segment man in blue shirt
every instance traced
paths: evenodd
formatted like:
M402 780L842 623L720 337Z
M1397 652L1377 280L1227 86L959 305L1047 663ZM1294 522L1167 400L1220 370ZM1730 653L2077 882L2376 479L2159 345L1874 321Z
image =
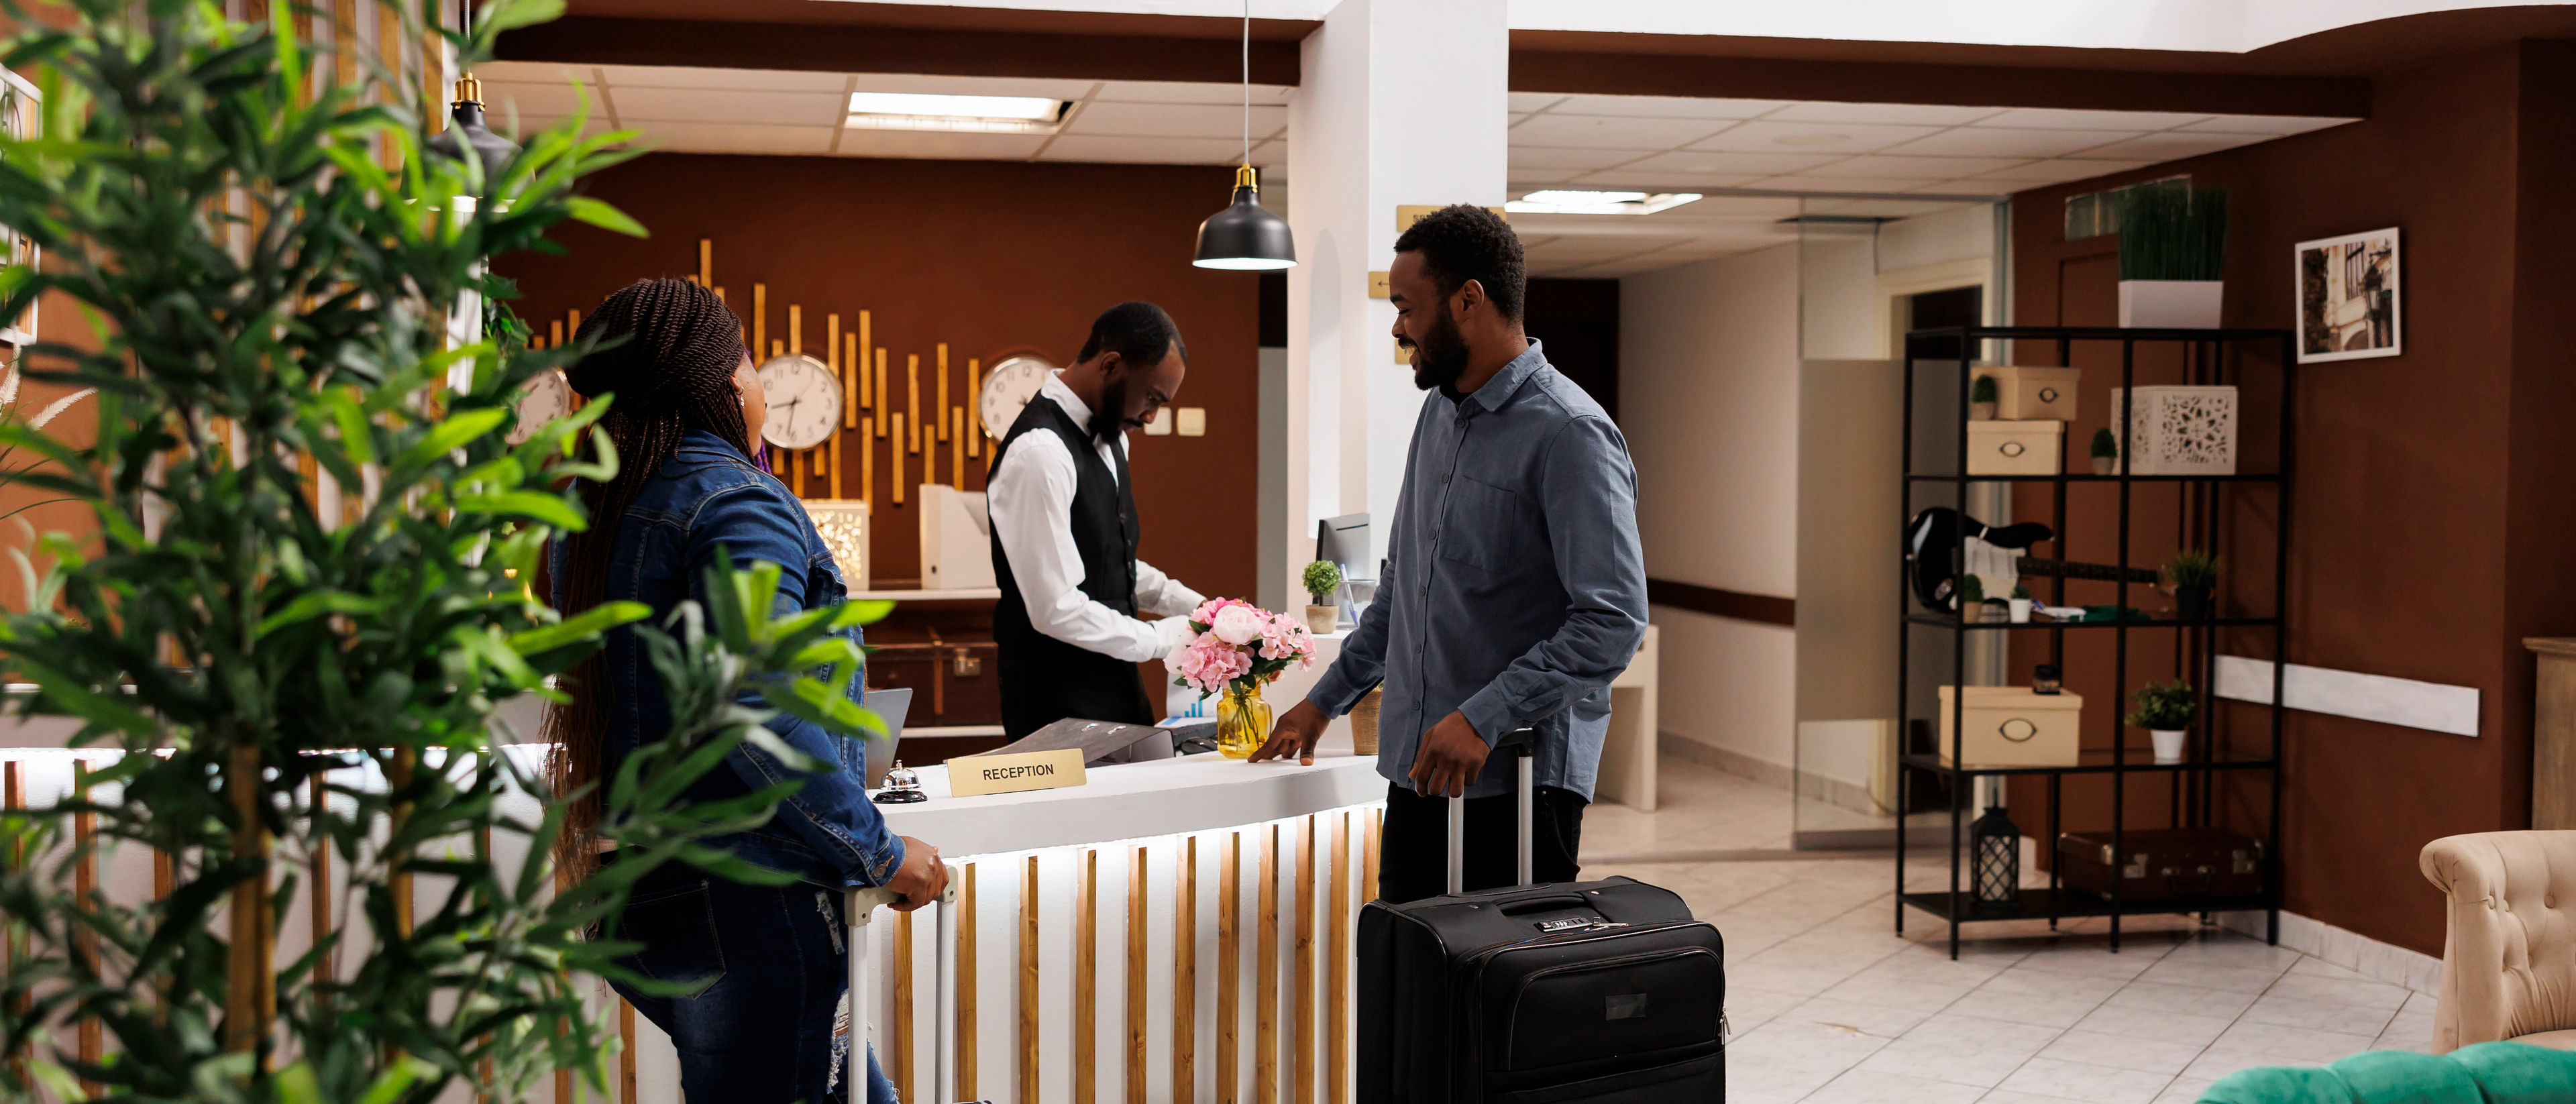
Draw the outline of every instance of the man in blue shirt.
M1282 717L1255 761L1295 755L1306 764L1325 726L1382 681L1379 770L1390 780L1378 894L1397 903L1445 891L1448 796L1468 796L1465 885L1469 890L1513 884L1517 874L1513 774L1507 760L1486 761L1497 739L1518 728L1535 729L1535 875L1542 883L1575 879L1582 813L1592 793L1609 711L1609 684L1635 656L1645 626L1646 586L1635 516L1635 474L1623 438L1599 404L1549 364L1520 321L1526 281L1522 248L1509 226L1485 208L1457 204L1426 216L1399 237L1391 272L1396 338L1410 350L1415 381L1427 394L1412 437L1377 596L1316 688Z

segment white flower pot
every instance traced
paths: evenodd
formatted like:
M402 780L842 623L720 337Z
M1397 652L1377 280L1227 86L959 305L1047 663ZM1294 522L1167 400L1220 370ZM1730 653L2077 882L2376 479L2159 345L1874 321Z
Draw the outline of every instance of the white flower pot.
M2156 763L2177 763L2182 760L2185 744L2186 732L2179 730L2150 730Z
M2223 281L2122 280L2118 285L2118 313L2120 327L2206 329L2219 327Z
M2018 624L2029 622L2031 618L2033 599L2015 598L2008 600L2010 622Z

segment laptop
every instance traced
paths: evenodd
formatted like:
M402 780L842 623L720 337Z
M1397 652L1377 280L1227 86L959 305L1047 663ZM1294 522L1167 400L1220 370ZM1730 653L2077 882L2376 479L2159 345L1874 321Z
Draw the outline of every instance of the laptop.
M865 733L860 737L864 758L864 788L871 791L882 788L887 773L894 763L905 720L915 692L913 688L867 689L863 705L884 720L885 731L881 734Z

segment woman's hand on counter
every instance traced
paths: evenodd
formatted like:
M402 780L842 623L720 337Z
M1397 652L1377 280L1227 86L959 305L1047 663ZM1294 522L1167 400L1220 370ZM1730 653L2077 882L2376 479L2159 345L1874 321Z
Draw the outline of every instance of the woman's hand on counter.
M885 883L885 888L900 895L901 899L889 906L897 911L910 912L938 899L946 888L947 870L936 847L913 837L900 837L905 849L905 857L893 877Z
M1330 721L1308 701L1301 700L1277 720L1268 741L1250 757L1253 763L1296 754L1301 765L1313 765L1314 749Z

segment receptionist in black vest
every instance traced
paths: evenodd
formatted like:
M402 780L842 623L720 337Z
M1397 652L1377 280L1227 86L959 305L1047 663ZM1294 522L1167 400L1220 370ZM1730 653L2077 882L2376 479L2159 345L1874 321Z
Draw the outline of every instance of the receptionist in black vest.
M1145 424L1174 399L1186 375L1186 348L1168 313L1153 304L1127 301L1099 315L1075 363L1045 383L999 443L987 486L994 566L1001 593L994 620L1004 728L1013 741L1063 718L1150 724L1158 717L1136 664L1167 655L1186 632L1186 615L1205 599L1137 558L1138 520L1128 465L1126 433ZM1140 620L1139 613L1163 615L1160 621Z

